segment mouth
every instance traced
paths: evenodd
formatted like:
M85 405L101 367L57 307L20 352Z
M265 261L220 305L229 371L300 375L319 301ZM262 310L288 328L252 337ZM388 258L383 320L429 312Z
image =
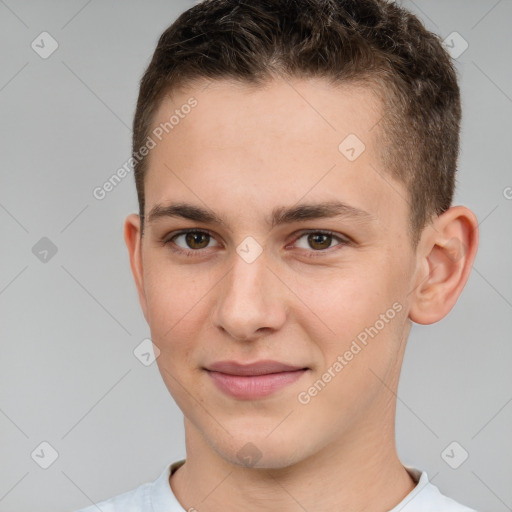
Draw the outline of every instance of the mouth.
M268 396L300 379L310 368L290 365L274 361L266 360L248 364L243 364L232 361L223 361L211 364L205 369L217 388L225 394L238 399L256 399Z

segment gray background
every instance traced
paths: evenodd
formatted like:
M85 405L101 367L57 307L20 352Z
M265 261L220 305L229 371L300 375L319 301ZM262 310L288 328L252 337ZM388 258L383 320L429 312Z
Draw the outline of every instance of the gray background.
M2 242L0 273L1 340L0 369L0 511L70 511L133 488L156 477L167 463L185 456L182 415L165 388L155 364L145 367L132 352L150 334L138 303L122 235L122 223L127 214L137 209L132 173L100 202L91 193L124 164L130 154L131 123L140 79L160 34L192 1L121 2L92 0L28 1L0 0L0 162L1 166L0 215ZM512 241L511 188L512 66L511 0L467 1L414 1L402 2L444 39L455 30L470 44L458 60L464 115L456 203L472 207L480 222L480 245L475 266L463 295L447 318L432 326L413 325L398 394L397 435L401 461L425 470L442 492L482 511L512 511L512 343ZM51 56L43 60L30 46L42 31L48 31L60 46ZM440 454L454 440L470 454L458 470L449 467ZM31 250L45 236L57 246L57 253L43 262ZM47 470L37 465L51 452L37 447L46 440L59 454Z

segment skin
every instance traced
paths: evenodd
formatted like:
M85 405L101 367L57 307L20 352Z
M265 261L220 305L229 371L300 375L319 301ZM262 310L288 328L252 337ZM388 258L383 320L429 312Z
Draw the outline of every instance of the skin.
M230 511L360 510L382 512L396 506L416 485L397 457L394 431L396 395L403 354L412 322L429 325L445 317L454 305L468 278L478 245L477 218L465 206L454 206L426 226L415 251L408 236L409 208L405 186L384 174L378 155L376 124L384 112L372 90L345 86L335 88L321 79L274 80L257 89L222 79L176 92L161 104L153 124L164 122L193 95L199 103L150 153L146 181L145 230L142 238L138 214L127 216L123 232L142 309L160 353L157 362L163 380L184 414L187 460L170 478L170 486L185 510ZM248 363L267 358L309 369L299 380L263 399L247 400L232 398L219 391L203 368L214 361L233 360ZM274 208L331 201L338 200L369 213L370 221L347 218L319 218L271 227L265 222ZM307 405L296 398L324 374L364 328L371 326L397 302L402 308ZM222 223L206 223L171 216L146 222L154 205L183 202L210 209L223 219ZM170 235L187 228L208 229L213 235L187 245L185 235L173 240L177 247L197 255L191 258L171 251ZM337 147L352 132L367 146L357 160L349 161ZM249 264L235 250L250 235L262 248L261 254ZM249 442L256 447L260 457L254 465L243 465L236 453ZM309 242L304 230L331 230L336 236ZM339 244L348 237L350 244Z

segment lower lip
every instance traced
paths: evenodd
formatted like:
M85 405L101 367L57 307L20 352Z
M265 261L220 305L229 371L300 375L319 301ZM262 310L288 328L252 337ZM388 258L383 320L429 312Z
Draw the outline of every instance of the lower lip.
M243 376L231 375L213 371L208 371L208 373L218 388L225 393L235 398L244 399L254 399L267 396L291 384L300 378L307 370L303 370L291 371L253 376Z

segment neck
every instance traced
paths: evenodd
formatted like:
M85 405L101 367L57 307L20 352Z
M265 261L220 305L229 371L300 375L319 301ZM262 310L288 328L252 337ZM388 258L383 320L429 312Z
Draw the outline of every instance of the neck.
M173 474L170 481L174 494L185 509L206 509L211 512L243 510L250 512L272 511L291 512L299 509L320 511L343 510L374 512L385 512L390 510L412 491L416 484L400 462L396 450L393 427L383 428L383 424L394 425L393 421L382 422L383 416L358 422L344 436L297 463L273 469L241 467L222 458L205 440L202 434L186 419L185 426L187 456L186 463ZM387 414L394 420L394 407L388 407Z

